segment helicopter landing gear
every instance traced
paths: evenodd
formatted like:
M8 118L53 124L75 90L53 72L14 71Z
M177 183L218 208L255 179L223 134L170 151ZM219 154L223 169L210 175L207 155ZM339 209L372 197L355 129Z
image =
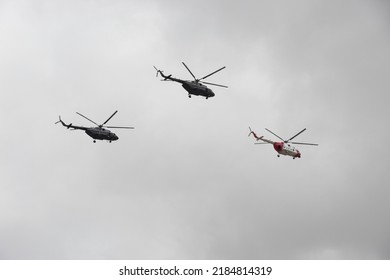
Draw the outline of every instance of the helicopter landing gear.
M191 94L189 94L188 97L191 98Z
M93 143L96 143L96 140L93 140Z
M280 156L278 153L277 157L279 158Z
M207 95L206 99L207 101L208 97Z

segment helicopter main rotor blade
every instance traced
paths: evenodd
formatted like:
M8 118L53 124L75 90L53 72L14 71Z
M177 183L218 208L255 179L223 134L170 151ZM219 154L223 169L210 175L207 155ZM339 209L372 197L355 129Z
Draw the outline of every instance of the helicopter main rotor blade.
M228 88L228 86L217 84L206 82L203 81L202 83L211 85L216 86L227 88Z
M182 63L185 67L190 73L194 79L194 80L198 81L194 75L183 61Z
M226 68L225 66L207 75L200 79L198 80L202 80L220 71Z
M153 66L156 71L156 77L158 77L159 72L161 75L162 71L158 69L154 66Z
M293 139L306 130L306 128L304 128L304 129L289 139L290 140L285 141L286 143Z
M153 66L156 71L156 77L158 77L159 70L154 66Z
M106 128L113 128L128 129L135 129L135 127L131 127L117 126L103 126Z
M310 143L296 142L291 142L289 143L300 145L305 145L318 146L319 144Z
M117 112L117 109L103 124L100 126L104 126L118 111Z
M78 114L91 122L98 126L100 126L98 124L85 116L78 112L75 112Z
M271 133L278 138L284 142L286 141L284 140L279 136L271 131L269 129L265 128L267 131Z

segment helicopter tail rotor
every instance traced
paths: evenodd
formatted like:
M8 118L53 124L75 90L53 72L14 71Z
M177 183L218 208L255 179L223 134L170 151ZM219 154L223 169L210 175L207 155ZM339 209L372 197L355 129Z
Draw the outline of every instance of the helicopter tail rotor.
M71 123L68 125L63 122L60 116L59 115L59 119L56 123L55 121L55 124L60 123L64 126L65 126L69 129L72 125L72 123Z
M60 123L67 128L67 129L72 128L72 123L68 124L65 124L62 120L60 116L59 115L59 119L56 123L55 121L55 124Z
M263 138L263 135L262 137L258 137L254 131L253 132L249 126L250 133L249 131L248 137L250 137L250 135L253 135L256 139L257 141Z
M173 80L171 78L172 75L167 75L169 76L164 75L162 70L157 69L154 65L153 67L155 68L156 72L156 76L157 78L159 73L162 78L163 78L162 81L169 81Z
M253 132L249 126L249 131L250 131L248 135L249 138L250 136Z
M156 76L157 78L159 73L161 76L162 72L162 71L158 69L154 66L153 66L156 71Z
M55 121L55 124L62 122L61 117L59 115L59 119L56 123Z

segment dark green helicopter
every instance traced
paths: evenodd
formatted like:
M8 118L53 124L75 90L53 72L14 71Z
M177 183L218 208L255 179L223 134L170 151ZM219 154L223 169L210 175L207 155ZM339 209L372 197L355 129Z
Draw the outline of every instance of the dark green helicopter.
M75 126L71 124L73 123L67 124L66 124L62 121L60 116L59 115L59 119L60 120L55 123L56 124L60 122L61 124L69 129L70 128L74 130L84 130L88 135L94 139L93 142L96 143L96 140L106 140L110 142L118 140L119 138L116 134L105 128L113 128L130 129L134 129L134 127L120 126L105 126L105 124L119 111L115 111L103 124L99 125L95 122L78 112L75 112L78 114L98 126L96 127L91 127Z
M206 97L207 100L210 97L214 97L215 95L213 91L206 86L203 84L205 84L222 87L227 88L227 86L222 85L213 83L205 82L203 80L202 84L200 81L226 68L225 66L199 79L198 80L183 61L182 63L189 72L194 79L193 81L183 80L176 78L172 77L172 75L167 75L169 76L164 75L162 70L157 69L154 65L154 67L157 72L156 77L157 77L159 73L164 79L162 80L165 81L172 81L177 82L182 84L182 86L188 93L189 98L191 98L191 95L202 96Z

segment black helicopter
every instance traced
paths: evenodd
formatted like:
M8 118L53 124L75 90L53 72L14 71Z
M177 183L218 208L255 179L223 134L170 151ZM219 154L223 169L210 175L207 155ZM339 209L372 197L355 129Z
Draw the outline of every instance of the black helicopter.
M93 142L96 143L96 139L99 140L108 140L110 143L119 139L119 138L116 134L105 128L115 128L130 129L134 129L134 127L130 127L106 126L104 125L119 111L115 111L104 123L100 125L81 114L82 113L76 112L76 113L88 120L98 126L96 127L89 127L75 126L71 124L73 123L67 124L66 124L62 121L60 116L59 115L59 120L55 124L59 123L59 122L64 126L68 128L68 129L71 128L75 130L79 129L80 130L84 130L88 135L94 139Z
M207 98L215 96L214 92L206 86L204 84L228 88L226 87L228 86L206 82L204 82L200 83L200 81L226 68L225 66L199 79L198 80L183 61L182 63L189 72L194 79L193 81L183 80L175 78L170 75L167 76L163 74L163 71L158 69L154 66L155 70L157 71L156 76L157 77L159 73L164 79L163 81L167 81L168 80L180 83L182 84L182 86L188 93L189 98L191 98L191 95L203 96Z

